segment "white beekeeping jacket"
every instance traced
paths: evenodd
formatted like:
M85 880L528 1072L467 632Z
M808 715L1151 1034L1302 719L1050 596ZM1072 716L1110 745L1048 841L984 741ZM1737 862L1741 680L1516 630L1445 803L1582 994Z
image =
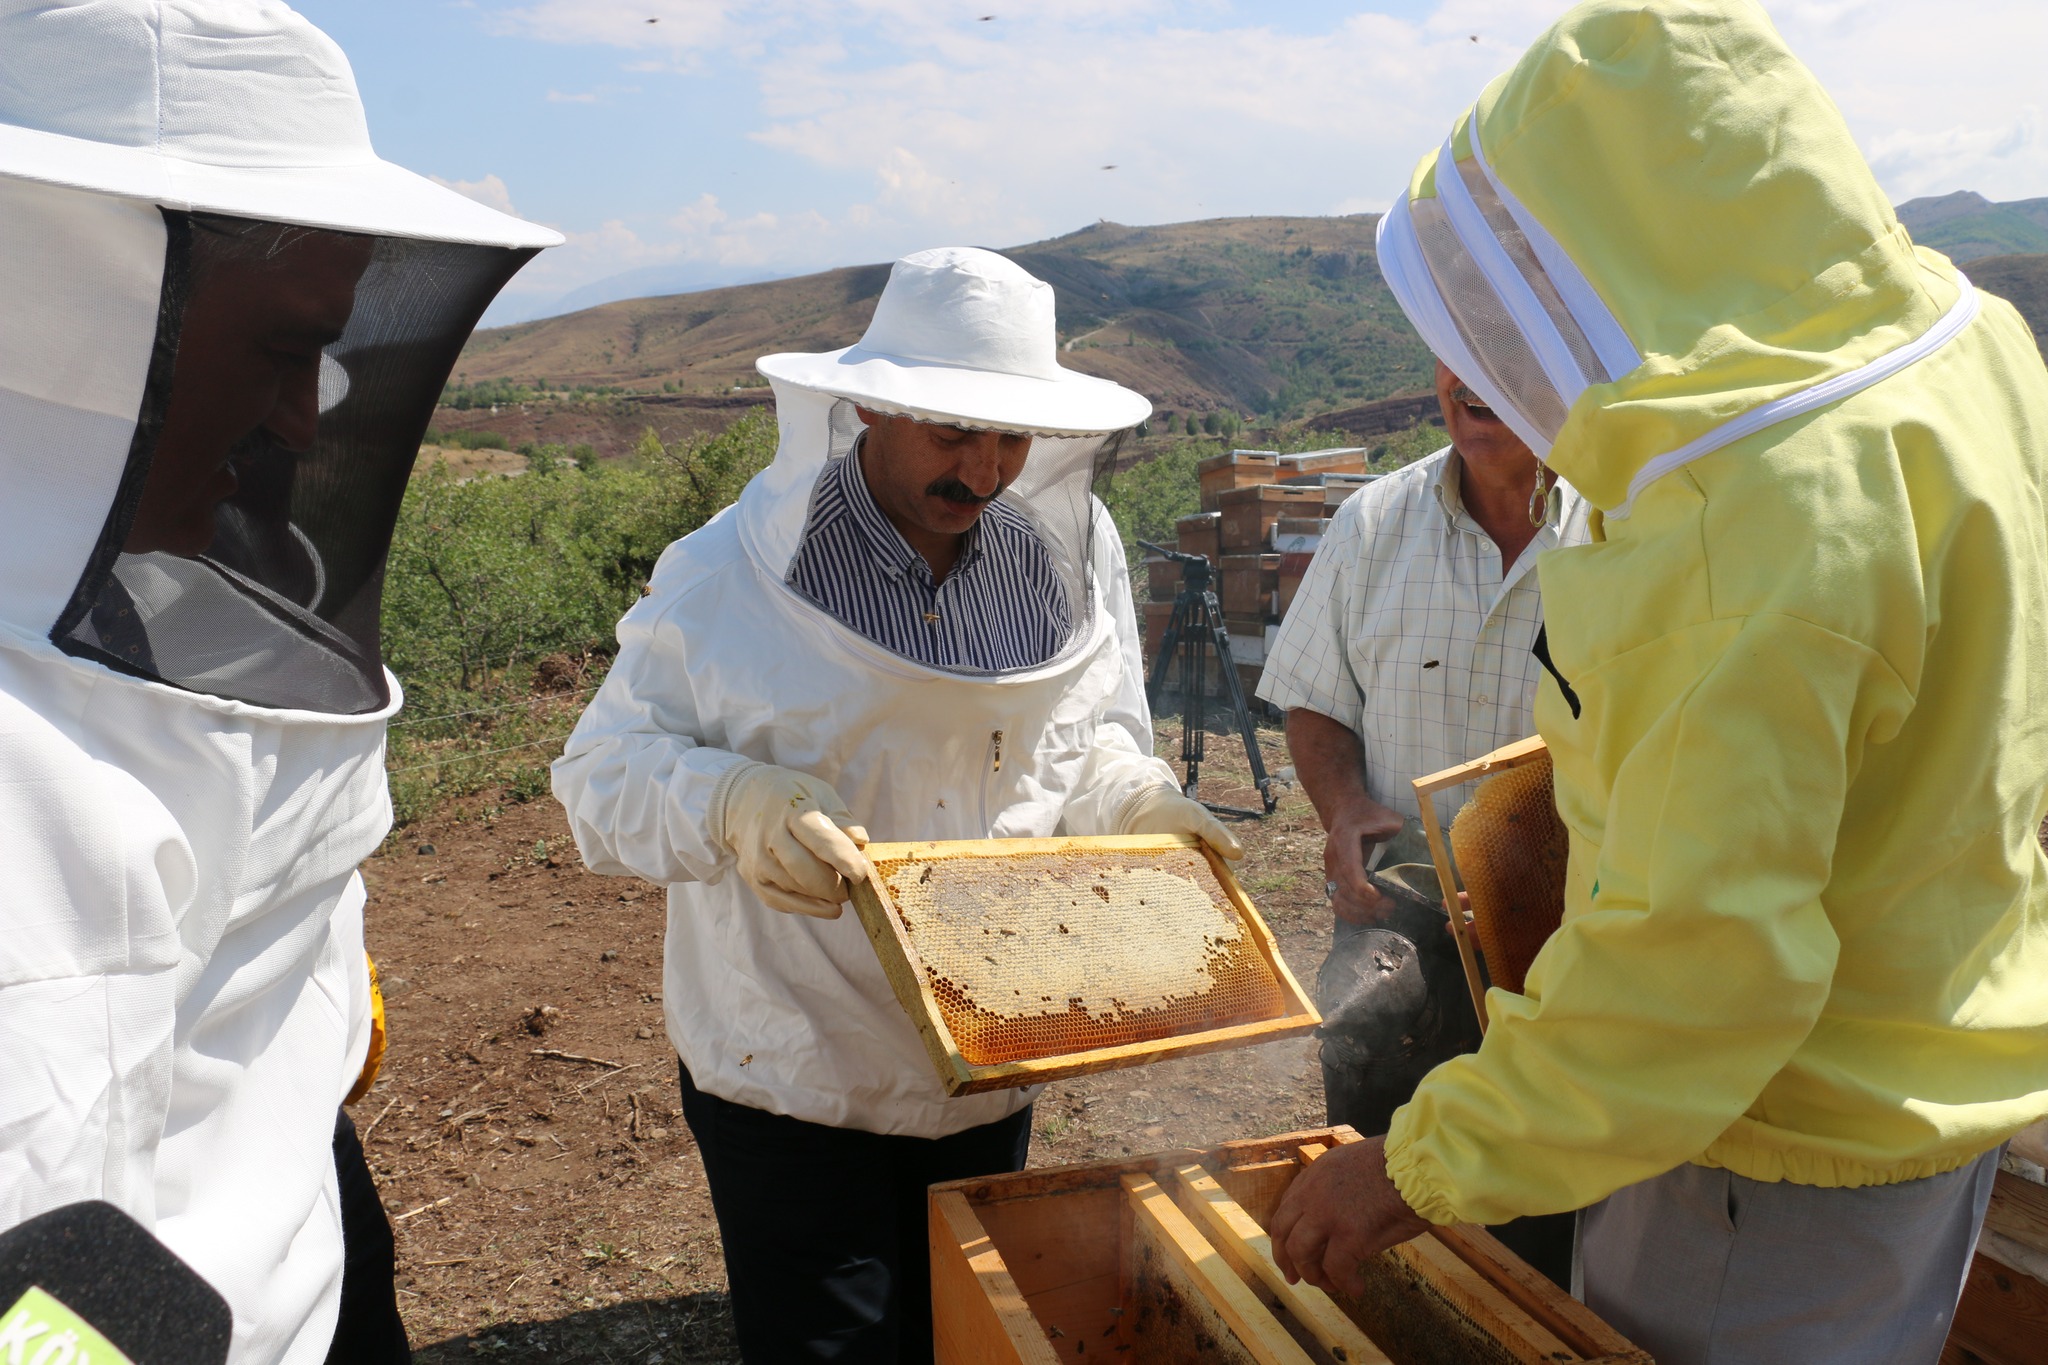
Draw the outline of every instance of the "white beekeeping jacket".
M1122 544L1089 488L1111 437L1040 435L1004 502L1029 517L1066 579L1074 626L1066 646L1044 665L1009 673L952 672L908 660L836 620L789 586L813 491L828 460L844 458L860 428L848 400L774 378L781 437L776 459L726 512L664 553L646 595L620 623L616 665L554 767L554 782L588 865L599 872L636 875L669 888L664 1004L670 1036L700 1089L742 1104L834 1126L935 1138L998 1119L1029 1103L1032 1091L946 1097L851 908L830 922L769 910L738 875L708 822L721 776L750 758L808 773L830 782L877 842L1115 833L1123 805L1145 788L1174 785L1170 769L1155 757Z
M369 1035L360 861L377 848L392 819L383 768L385 726L401 695L379 660L378 615L385 552L417 444L461 343L506 278L555 235L486 211L374 157L345 59L285 6L246 0L0 0L0 698L0 814L9 867L0 884L0 1229L70 1201L106 1198L139 1219L221 1293L234 1311L234 1365L324 1360L336 1321L343 1253L331 1140L338 1104L360 1070ZM299 395L293 433L265 418L285 391Z

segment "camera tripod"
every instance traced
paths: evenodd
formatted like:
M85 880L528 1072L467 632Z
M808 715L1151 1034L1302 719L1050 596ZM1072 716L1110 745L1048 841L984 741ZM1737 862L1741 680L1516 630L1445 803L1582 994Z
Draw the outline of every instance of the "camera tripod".
M1215 813L1254 819L1273 812L1277 805L1252 726L1246 697L1233 659L1219 601L1212 586L1213 570L1206 556L1186 554L1139 539L1138 545L1182 566L1182 575L1171 616L1147 683L1147 702L1157 715L1167 675L1177 657L1180 664L1179 697L1182 726L1181 758L1185 766L1183 794L1198 801L1199 769L1204 756L1207 700L1204 675L1207 651L1214 647L1224 690L1223 703L1244 744L1252 775L1263 802L1263 813L1202 802Z

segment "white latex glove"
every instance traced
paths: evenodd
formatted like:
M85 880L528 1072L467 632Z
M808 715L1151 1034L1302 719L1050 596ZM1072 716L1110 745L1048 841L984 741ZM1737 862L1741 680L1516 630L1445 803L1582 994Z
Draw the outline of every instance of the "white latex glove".
M1223 858L1231 860L1241 859L1246 851L1236 837L1199 802L1188 798L1172 787L1154 786L1143 790L1128 800L1123 811L1119 833L1124 834L1190 834L1198 836Z
M861 850L869 840L834 789L820 779L782 767L756 763L739 770L725 786L719 832L737 857L738 871L765 903L776 910L827 919L837 918L850 894L848 881L865 878L871 869Z

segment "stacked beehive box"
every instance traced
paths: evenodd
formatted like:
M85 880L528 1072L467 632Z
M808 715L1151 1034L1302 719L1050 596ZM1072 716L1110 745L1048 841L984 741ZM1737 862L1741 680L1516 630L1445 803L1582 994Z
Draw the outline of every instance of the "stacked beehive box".
M1240 679L1248 696L1256 689L1271 641L1300 584L1329 518L1344 499L1374 476L1366 474L1367 448L1341 448L1290 455L1241 450L1203 460L1198 467L1202 511L1180 519L1177 525L1178 549L1209 557ZM1151 601L1145 608L1147 658L1153 658L1164 634L1181 577L1179 565L1154 560L1148 569Z

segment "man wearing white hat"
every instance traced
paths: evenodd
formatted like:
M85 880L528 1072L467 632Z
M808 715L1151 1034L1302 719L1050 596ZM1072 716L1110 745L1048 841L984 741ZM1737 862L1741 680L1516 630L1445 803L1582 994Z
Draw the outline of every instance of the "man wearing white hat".
M664 998L669 1034L681 1057L685 1114L702 1151L720 1223L741 1347L748 1361L914 1361L931 1356L924 1193L929 1183L1021 1167L1028 1147L1030 1090L947 1098L855 917L840 915L865 842L1188 831L1235 858L1242 850L1155 758L1121 542L1090 489L1103 456L1150 412L1142 396L1058 366L1052 289L991 252L954 247L897 261L862 343L831 355L769 355L758 364L776 392L782 440L774 462L726 513L666 551L645 596L619 625L619 660L554 767L554 782L589 867L669 885Z
M11 518L0 548L0 818L12 855L0 906L0 1229L75 1200L107 1199L141 1221L228 1300L234 1363L405 1360L390 1282L389 1234L340 1105L363 1065L371 1029L359 864L390 827L383 735L400 689L379 663L378 614L385 551L418 441L463 340L502 284L555 234L482 208L375 157L348 62L327 38L283 5L262 0L0 0L0 467ZM382 1285L355 1276L382 1242Z

